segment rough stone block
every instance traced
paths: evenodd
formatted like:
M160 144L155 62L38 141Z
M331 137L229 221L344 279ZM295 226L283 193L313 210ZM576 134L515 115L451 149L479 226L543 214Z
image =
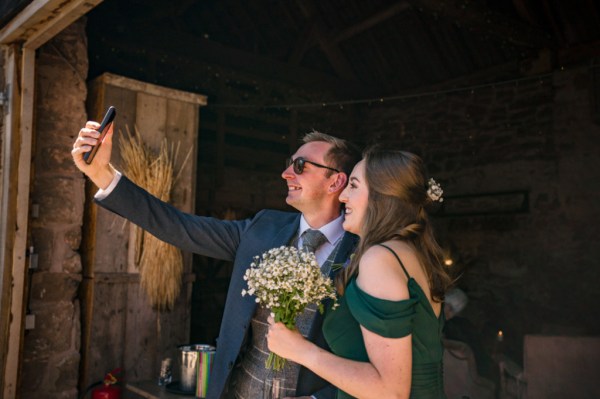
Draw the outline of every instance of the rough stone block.
M51 359L51 363L55 366L49 369L49 383L54 387L57 392L66 392L72 387L77 386L79 368L80 354L74 350L72 350L65 353L61 353L57 354ZM101 379L102 375L98 378Z
M33 361L46 361L56 354L73 349L73 332L76 331L75 324L79 324L79 313L72 302L60 302L52 305L39 308L31 309L36 319L36 325L33 330L29 330L27 340L28 344L24 349L24 358Z
M62 265L62 270L66 273L81 273L82 269L82 265L81 256L77 252L72 252L71 256L66 257Z
M74 179L55 177L57 178L39 179L35 181L32 198L33 202L39 204L39 218L36 219L36 225L47 226L53 224L58 224L62 225L69 224L80 224L83 212L83 204L77 197L73 195L73 191L79 188L81 182Z
M30 296L31 300L31 306L34 307L39 303L60 302L66 301L70 303L75 299L82 277L80 274L55 273L49 272L40 272L33 273L32 280L32 284Z
M54 230L51 229L39 228L34 225L38 223L32 223L31 228L32 226L31 234L33 243L35 244L33 249L38 257L38 267L37 272L49 271L52 267L52 259L55 255L54 240Z
M44 171L49 171L61 173L72 173L78 171L73 163L73 159L69 150L70 148L61 143L57 143L52 140L50 140L39 146L36 150L39 161L39 167ZM69 137L70 145L76 139ZM75 136L78 131L77 129L71 136ZM59 127L60 131L65 129Z
M67 230L64 234L64 241L71 250L78 250L80 246L82 237L82 232L78 225L76 228L74 228Z

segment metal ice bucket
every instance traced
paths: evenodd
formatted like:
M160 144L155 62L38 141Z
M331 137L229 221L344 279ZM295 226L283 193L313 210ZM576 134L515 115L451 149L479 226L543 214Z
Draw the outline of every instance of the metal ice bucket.
M196 392L198 376L199 359L202 352L215 352L215 347L203 344L191 344L189 345L182 345L177 348L181 351L180 364L180 369L181 373L180 380L180 390L187 392Z

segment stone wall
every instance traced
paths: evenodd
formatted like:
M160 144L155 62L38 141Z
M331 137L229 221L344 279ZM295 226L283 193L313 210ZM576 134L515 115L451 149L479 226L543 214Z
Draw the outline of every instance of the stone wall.
M81 260L78 251L80 244L84 202L84 180L82 174L74 167L70 154L70 149L79 129L86 121L85 101L87 93L86 80L88 65L84 20L79 20L38 50L36 84L35 140L33 154L33 181L31 200L34 207L39 205L39 216L30 218L31 242L39 256L38 269L31 273L31 287L28 297L28 310L35 315L35 329L26 331L23 350L23 365L20 391L23 398L76 398L80 357L80 302L77 296L81 279Z
M465 313L481 331L488 349L505 351L519 363L521 359L524 334L600 334L600 322L592 316L600 296L596 286L600 272L596 264L600 250L592 241L598 236L600 209L596 202L600 192L594 182L600 181L600 128L594 121L593 100L600 92L593 93L593 68L582 66L517 82L502 83L450 93L424 96L374 106L361 128L364 142L387 140L424 157L431 173L443 186L447 200L435 218L438 235L455 260L454 273L461 276L457 283L471 298ZM504 342L494 342L499 329L504 332ZM466 214L457 217L456 209L462 209ZM525 203L523 208L518 206L522 198Z

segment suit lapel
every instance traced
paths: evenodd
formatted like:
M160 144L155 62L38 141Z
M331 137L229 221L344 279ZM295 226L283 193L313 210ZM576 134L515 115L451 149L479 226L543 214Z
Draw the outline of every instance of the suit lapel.
M346 232L343 237L340 243L340 247L337 252L337 253L333 262L335 264L345 264L346 262L354 251L358 242L358 237L352 233ZM332 269L329 274L329 278L333 278L337 270Z
M279 247L283 245L287 245L297 231L299 224L300 216L298 216L293 223L286 223L275 235L272 240L264 240L264 242L256 245L256 253L252 256L260 256L268 250L275 247ZM246 288L246 282L242 279L246 269L239 268L234 271L240 274L238 275L232 276L231 283L233 285L239 285L236 289L236 295L239 294L239 298L235 299L241 300L240 307L237 312L237 316L247 320L251 318L255 311L257 305L253 297L247 296L241 299L241 289Z
M283 246L287 246L297 233L298 231L300 220L300 213L298 215L293 223L289 223L284 225L278 233L274 236L270 246L268 246L267 250L273 248ZM256 254L261 255L262 254Z

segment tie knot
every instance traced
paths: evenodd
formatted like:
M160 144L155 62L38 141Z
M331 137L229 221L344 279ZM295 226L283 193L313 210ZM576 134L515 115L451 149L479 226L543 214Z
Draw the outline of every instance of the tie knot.
M327 239L323 233L318 230L308 229L302 235L303 240L302 249L303 250L309 251L314 253Z

